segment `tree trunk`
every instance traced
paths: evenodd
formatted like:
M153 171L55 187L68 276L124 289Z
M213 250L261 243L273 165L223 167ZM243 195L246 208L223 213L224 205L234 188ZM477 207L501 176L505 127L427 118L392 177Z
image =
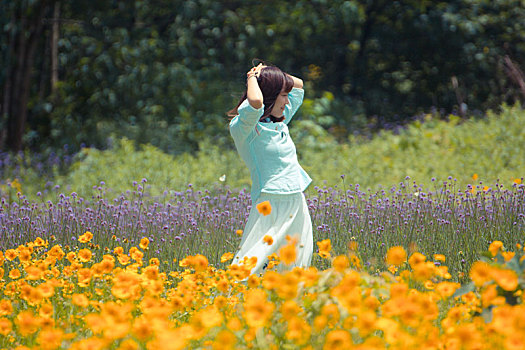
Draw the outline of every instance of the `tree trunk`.
M58 0L54 6L54 11L52 28L51 45L51 91L53 95L56 90L56 85L58 81L58 51L59 29L60 3Z
M29 11L22 3L19 8L14 20L18 22L17 28L12 30L16 30L16 34L10 36L10 41L9 46L13 47L12 64L7 68L7 72L4 95L7 103L4 103L2 113L7 116L7 126L6 145L8 149L15 152L22 150L23 142L23 138L27 116L27 111L30 88L30 84L36 48L39 40L43 38L43 19L49 1L41 0Z

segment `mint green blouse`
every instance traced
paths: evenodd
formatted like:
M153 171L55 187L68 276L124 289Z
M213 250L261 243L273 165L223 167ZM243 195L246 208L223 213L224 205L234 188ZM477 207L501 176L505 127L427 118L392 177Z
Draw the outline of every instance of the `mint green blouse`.
M264 111L264 106L259 109L253 108L245 99L238 108L238 115L233 118L230 123L230 132L233 138L238 152L250 171L252 183L251 194L252 202L256 201L261 192L275 194L286 194L302 192L308 187L312 180L299 164L297 159L296 148L289 133L288 124L302 103L304 96L304 89L293 88L288 95L289 101L284 110L284 121L275 123L264 123L259 121Z

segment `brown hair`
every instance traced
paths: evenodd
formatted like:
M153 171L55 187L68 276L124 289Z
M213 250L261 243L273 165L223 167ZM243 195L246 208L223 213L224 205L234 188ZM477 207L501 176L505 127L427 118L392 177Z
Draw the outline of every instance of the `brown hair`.
M277 98L281 91L289 92L292 90L294 83L293 79L278 68L274 66L268 66L261 69L259 76L257 77L257 81L263 95L264 108L264 112L260 119L263 119L269 116ZM247 97L247 91L245 91L239 101L236 107L228 112L227 115L234 118L238 113L238 108ZM274 118L278 121L282 121L282 119Z

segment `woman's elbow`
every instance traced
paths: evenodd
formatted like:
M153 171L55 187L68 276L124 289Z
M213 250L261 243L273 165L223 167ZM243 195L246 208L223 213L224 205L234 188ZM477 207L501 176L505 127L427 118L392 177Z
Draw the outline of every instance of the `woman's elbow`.
M248 99L249 104L254 108L256 109L260 109L263 105L263 100L261 99Z

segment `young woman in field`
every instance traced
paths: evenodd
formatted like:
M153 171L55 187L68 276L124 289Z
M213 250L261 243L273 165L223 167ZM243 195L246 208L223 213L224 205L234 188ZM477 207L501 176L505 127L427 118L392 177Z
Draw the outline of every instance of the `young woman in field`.
M233 138L238 152L250 171L252 183L251 193L252 207L243 234L240 248L233 260L234 264L241 263L245 257L257 257L257 262L251 273L263 273L268 265L268 256L279 251L282 246L288 243L287 236L296 242L296 261L288 266L279 265L281 270L295 266L305 267L310 265L313 253L312 223L303 192L312 180L298 163L295 146L289 134L288 124L302 103L304 95L302 80L287 74L276 67L260 64L247 72L247 89L236 107L228 113L233 118L230 122L230 132ZM262 204L267 206L266 211L271 205L271 212L260 213L256 206Z

